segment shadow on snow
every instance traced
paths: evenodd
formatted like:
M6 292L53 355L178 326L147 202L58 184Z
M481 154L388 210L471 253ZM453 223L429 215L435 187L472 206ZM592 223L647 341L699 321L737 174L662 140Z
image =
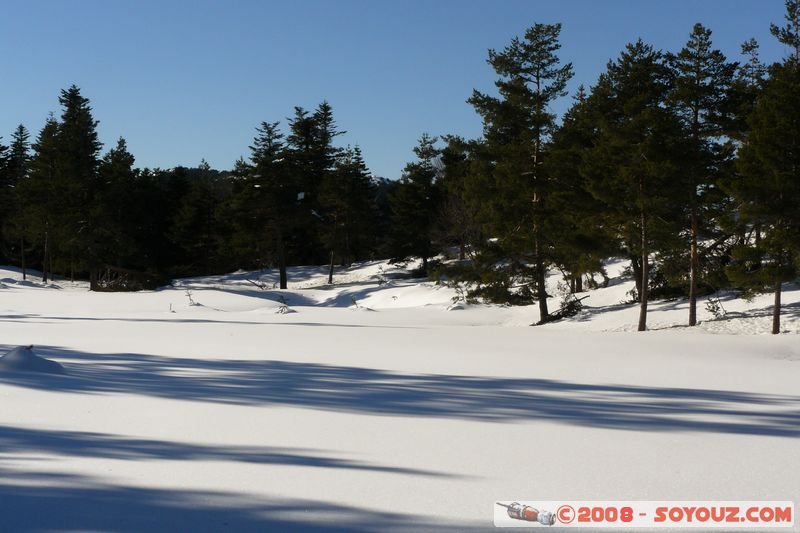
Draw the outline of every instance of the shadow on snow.
M469 526L434 524L420 517L389 512L336 505L310 500L261 499L228 493L173 490L108 484L96 479L72 474L24 472L0 468L0 531L31 533L59 531L100 531L115 533L190 531L194 533L224 531L238 532L361 533L381 531L391 532L432 531L477 531Z
M367 414L450 418L501 422L540 421L622 430L684 431L800 437L800 396L746 393L733 391L577 383L550 379L481 377L451 375L398 373L376 369L272 360L213 360L140 354L92 354L51 347L35 347L39 355L57 360L65 366L69 376L49 376L25 374L0 374L0 382L45 390L95 394L124 393L184 400L246 405L287 406Z

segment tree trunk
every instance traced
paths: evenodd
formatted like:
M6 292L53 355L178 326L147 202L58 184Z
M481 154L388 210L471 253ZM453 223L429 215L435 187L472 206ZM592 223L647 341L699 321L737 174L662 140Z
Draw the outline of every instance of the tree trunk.
M342 265L350 266L354 259L354 255L351 249L350 236L350 232L346 230L345 237L344 252L342 258L341 256ZM358 252L357 248L355 252Z
M427 256L423 256L422 258L423 264L422 263L422 268L425 274L427 275L428 269L428 258Z
M691 233L690 254L689 299L689 326L695 326L697 322L697 273L699 265L697 239L698 235L698 218L696 213L693 209L691 216Z
M334 254L333 250L331 250L330 255L330 264L329 269L328 284L333 284L334 264Z
M459 260L463 261L465 258L465 251L466 247L464 243L462 241L459 245Z
M640 300L640 310L638 327L638 331L645 331L646 329L649 283L648 279L649 273L646 222L644 211L641 211L641 245L642 249L641 260L641 289L639 294Z
M575 278L575 293L579 293L583 292L582 275L583 274L578 274Z
M45 231L44 247L43 258L42 273L43 277L42 282L47 285L48 279L48 262L50 254L49 231Z
M533 158L533 193L534 225L533 229L536 265L536 271L537 297L539 306L540 318L540 323L543 323L549 319L549 314L547 302L546 281L546 275L544 262L542 256L540 242L540 226L538 222L539 212L541 208L542 200L541 193L538 181L538 168L540 163L541 137L542 134L541 127L536 127L535 134L535 140ZM541 94L541 77L538 71L535 81L536 85L536 112L538 117L541 113L542 109Z
M535 239L536 267L536 276L537 294L540 316L540 323L543 323L549 319L549 315L547 302L546 281L546 277L545 266L539 251L539 241L537 235Z
M634 256L632 254L630 258L631 262L631 266L635 283L636 295L636 301L641 303L642 289L642 279L641 258L638 256Z
M23 280L27 280L26 269L25 256L25 252L24 237L20 236L20 255L21 265Z
M780 334L780 321L781 303L781 299L782 283L778 281L775 287L773 313L772 334Z
M285 252L285 248L284 243L282 237L280 237L278 245L279 249L278 251L280 283L280 289L287 289L287 270Z

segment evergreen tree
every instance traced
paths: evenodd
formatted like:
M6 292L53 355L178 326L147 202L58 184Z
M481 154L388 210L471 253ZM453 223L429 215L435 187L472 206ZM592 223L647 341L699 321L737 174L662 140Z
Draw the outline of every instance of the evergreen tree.
M640 303L639 332L646 329L649 282L649 258L652 252L668 247L667 242L678 234L680 205L685 202L686 185L678 178L686 173L679 165L686 146L682 146L684 131L678 118L664 105L671 85L671 76L661 53L640 40L628 45L617 60L609 63L607 72L602 75L589 100L598 129L597 138L583 165L582 171L587 180L587 189L604 204L608 223L616 227L616 233L632 258Z
M734 249L735 261L727 271L734 282L752 291L774 290L772 334L780 333L781 294L782 282L794 279L798 272L797 266L800 252L800 176L800 64L791 58L783 64L775 66L750 118L750 130L739 152L738 167L741 175L729 185L738 203L739 215L743 223L759 228L761 235L757 240L750 240Z
M771 24L770 31L781 43L790 48L791 52L790 61L796 64L800 63L800 0L785 0L786 13L785 15L786 25L781 27L775 24Z
M211 273L218 270L220 258L218 254L220 248L220 221L217 216L217 208L222 205L225 197L225 184L204 159L189 183L188 192L182 197L174 215L170 237L180 251L183 262L177 267L182 275L196 275L202 273Z
M763 87L767 74L767 68L761 61L759 55L759 43L754 39L750 39L741 44L741 55L746 59L737 65L736 72L731 84L730 90L724 102L730 113L731 124L727 135L740 143L743 139L748 128L747 121L755 106L755 102Z
M548 320L546 284L546 269L553 256L547 240L553 227L555 214L547 205L548 182L541 167L546 143L555 126L555 117L549 110L550 104L559 97L566 95L565 88L573 73L571 64L562 64L556 53L559 49L560 24L536 24L526 31L523 39L515 38L501 53L490 49L488 62L501 78L495 82L501 96L497 98L475 91L469 101L483 118L486 141L496 163L494 170L497 190L510 205L501 200L501 210L515 213L512 227L503 229L497 236L501 245L505 245L517 255L527 247L526 237L530 237L535 268L535 283L541 323ZM519 223L530 228L521 231ZM506 215L493 218L501 221Z
M137 247L137 233L139 229L139 219L146 206L136 205L136 172L133 167L135 159L128 149L124 138L119 138L116 146L105 155L99 165L99 185L95 199L93 219L97 225L97 255L100 265L112 264L118 267L134 268L135 259L144 252Z
M407 164L400 180L392 192L390 199L392 214L392 227L393 259L400 260L415 257L421 258L423 263L422 268L427 273L428 261L435 253L431 235L439 200L437 185L438 172L436 162L440 152L435 146L439 138L424 133L413 151L417 157L416 161Z
M98 252L96 226L91 215L97 189L97 172L101 147L96 130L98 122L93 118L89 100L82 96L78 87L73 85L69 88L61 91L59 102L63 109L57 135L56 191L61 200L60 207L56 213L58 242L67 259L71 278L74 278L77 270L88 268L93 288L97 273Z
M584 87L580 85L573 104L565 114L561 125L554 134L544 166L551 183L549 195L550 206L558 215L559 231L554 231L551 236L555 262L566 275L572 292L581 292L583 288L582 276L599 272L604 274L602 260L618 252L615 242L617 236L611 230L612 226L604 224L604 205L588 192L581 170L597 138L595 123Z
M265 251L265 258L274 258L279 268L279 287L286 290L288 284L287 271L288 257L287 246L297 222L297 200L302 185L290 175L288 157L283 135L280 131L278 122L270 123L262 122L251 149L250 164L252 170L245 182L247 203L246 211L258 233L253 240Z
M22 197L26 207L24 223L30 241L41 250L41 259L44 284L53 277L53 252L55 240L55 229L62 199L58 194L56 188L59 155L58 136L59 124L51 113L33 145L33 155L30 165L30 175L21 188Z
M674 89L670 96L672 104L683 122L688 135L687 151L684 155L686 166L686 206L688 222L689 248L688 290L689 302L689 326L695 326L697 321L696 304L701 265L698 241L712 235L717 225L714 220L722 211L725 198L718 186L719 173L732 153L723 136L729 121L726 111L725 100L729 93L735 65L728 63L721 51L712 48L711 31L697 23L694 27L686 46L677 54L667 57L674 72Z
M330 251L329 283L333 283L334 259L337 255L344 266L355 260L364 258L372 243L372 230L376 219L375 188L359 147L348 148L339 153L334 168L323 183L320 193L320 202L324 218L321 237L323 243Z
M286 153L287 178L296 192L296 197L290 201L288 214L291 220L292 231L285 235L287 250L291 255L291 261L303 264L322 263L325 259L322 246L318 239L321 220L319 201L319 189L332 162L327 156L319 129L317 113L312 114L300 107L296 107L294 117L289 120L289 134L286 139L287 148ZM328 138L333 139L332 133Z
M10 160L9 147L2 143L2 137L0 137L0 205L6 206L13 205L12 185L12 181L10 169ZM4 257L8 255L6 247L6 238L7 231L6 227L10 219L10 210L1 210L0 215L0 248L3 252L0 257Z
M482 144L477 141L468 141L458 136L451 135L443 138L446 144L441 153L442 172L439 182L441 193L441 205L435 228L434 242L443 249L453 246L458 247L458 258L463 261L466 257L468 248L479 242L482 234L481 225L478 219L479 202L475 202L475 197L467 192L468 183Z
M8 185L11 193L12 218L7 223L5 236L18 247L19 264L22 270L23 279L27 279L26 263L25 218L25 200L23 195L24 183L28 177L30 169L30 135L26 128L20 124L14 131L8 157L7 164Z

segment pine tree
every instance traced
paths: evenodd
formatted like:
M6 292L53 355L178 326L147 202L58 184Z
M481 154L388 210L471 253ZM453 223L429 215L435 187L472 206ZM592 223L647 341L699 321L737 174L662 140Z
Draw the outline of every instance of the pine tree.
M686 185L678 178L686 173L679 165L685 149L682 143L685 133L678 118L664 105L671 85L671 77L661 52L640 41L628 45L617 60L609 63L607 72L602 75L589 99L598 130L597 138L581 170L587 180L587 189L604 204L608 223L616 226L616 232L632 259L636 276L640 308L638 331L646 330L649 283L649 260L651 253L665 247L668 240L677 234L680 206L685 200Z
M772 334L780 333L781 295L782 283L794 279L798 273L797 267L800 256L800 161L800 63L790 58L784 64L775 66L750 118L750 129L740 150L737 166L741 175L730 183L730 188L738 204L738 212L742 223L759 228L760 235L757 241L751 240L734 249L734 262L727 271L734 283L756 292L774 290Z
M68 260L70 276L73 280L77 269L88 268L93 287L97 272L97 263L96 226L92 218L92 207L95 200L94 196L97 190L97 172L101 147L96 129L98 122L93 118L89 100L81 95L80 89L73 84L70 88L61 91L59 102L63 109L57 136L58 157L56 171L56 190L62 202L59 209L55 214L58 218L59 242Z
M584 87L580 86L571 106L564 116L560 126L553 136L545 163L545 172L551 182L549 201L551 208L558 213L559 230L551 235L555 262L567 275L572 293L583 291L582 280L584 275L597 272L604 273L602 259L619 252L615 245L616 235L610 232L610 226L604 223L604 205L587 191L581 169L597 138L595 123Z
M0 137L0 205L6 206L13 205L13 199L11 185L12 180L10 169L9 147L2 143L2 137ZM10 219L8 210L1 210L0 215L0 249L3 253L0 257L7 256L6 244L7 225Z
M767 74L767 68L761 61L759 55L759 45L757 40L750 38L741 45L741 55L746 59L737 65L736 72L731 84L730 90L724 102L729 111L731 121L727 135L740 143L745 136L748 128L747 121L755 106L755 102L763 87Z
M289 120L289 133L286 139L286 160L287 178L297 192L296 198L292 199L290 204L292 208L289 212L292 230L285 235L287 250L291 254L292 262L304 264L322 263L326 255L318 239L321 220L319 201L319 189L331 162L327 156L319 127L317 113L312 114L300 107L296 107L294 117Z
M437 137L423 134L414 150L417 160L407 164L404 169L403 175L394 189L390 198L392 214L392 227L393 259L400 260L415 257L421 258L423 270L427 273L428 259L435 255L431 234L438 206L439 198L437 187L438 172L436 162L440 152L436 147Z
M278 122L262 122L251 148L250 165L252 170L245 182L245 190L248 200L245 209L257 233L254 239L254 243L263 243L263 250L275 250L266 257L274 257L279 269L279 285L281 289L286 289L288 285L287 269L288 257L287 245L297 223L297 200L301 185L290 173L287 149Z
M58 137L59 124L51 113L32 147L34 152L30 165L30 175L21 188L21 193L26 207L24 224L31 242L41 250L41 259L44 284L53 277L53 252L55 241L55 228L61 200L56 190L59 154Z
M535 269L536 290L541 322L548 321L546 282L547 265L552 259L547 242L549 231L553 224L553 211L548 209L547 200L548 183L541 167L546 143L555 126L555 117L549 110L550 103L566 94L566 84L573 74L571 64L562 64L556 53L559 49L560 24L536 24L526 31L523 39L515 38L501 53L490 49L488 61L500 78L496 83L500 93L498 98L474 91L469 101L483 118L486 141L496 161L495 171L498 190L506 199L519 198L514 204L527 201L528 205L517 205L511 210L518 213L515 222L529 226ZM511 237L503 240L517 248L525 240L518 229L511 227Z
M716 226L715 218L721 212L724 198L718 186L719 174L731 152L723 136L729 122L724 101L730 91L735 65L728 63L721 51L712 48L711 31L697 23L694 27L686 46L677 54L667 56L674 73L674 89L670 96L671 102L683 122L688 134L687 151L684 156L686 163L686 201L689 242L689 274L688 278L689 314L689 327L697 324L696 301L701 267L698 242L704 237L708 238Z
M436 222L434 240L440 248L445 249L454 246L458 248L458 259L462 261L466 259L467 251L480 241L482 233L478 215L480 201L475 201L475 197L468 193L467 187L476 162L479 158L479 153L483 147L481 141L468 141L458 135L444 136L445 145L440 156L442 170L439 182L441 193L441 207Z
M334 259L338 254L341 264L346 265L357 259L363 259L367 251L371 246L372 232L376 217L375 188L359 147L349 147L339 152L334 169L329 173L320 190L320 202L324 220L321 229L321 238L323 243L330 251L329 283L333 283Z
M800 63L800 0L785 0L786 13L785 15L786 25L782 27L775 24L771 24L770 31L781 43L790 48L791 52L790 60L796 64Z
M25 126L20 124L14 131L10 148L7 165L8 182L11 192L12 217L7 227L7 237L18 246L19 261L23 276L23 279L27 279L26 261L25 222L25 199L23 195L24 183L28 177L30 169L30 135Z
M218 268L220 260L218 252L220 248L220 222L217 216L217 208L223 204L225 183L221 179L218 172L212 170L207 162L203 159L189 182L189 188L186 194L182 197L174 215L172 227L170 231L172 240L181 252L183 262L179 267L179 272L185 275L195 275L215 272Z
M116 146L105 155L99 165L99 185L96 192L92 218L97 225L97 257L100 264L112 264L118 267L134 268L136 258L145 252L137 247L137 231L140 226L139 221L145 206L137 205L136 190L136 173L134 166L135 158L128 150L126 142L123 138L119 138Z

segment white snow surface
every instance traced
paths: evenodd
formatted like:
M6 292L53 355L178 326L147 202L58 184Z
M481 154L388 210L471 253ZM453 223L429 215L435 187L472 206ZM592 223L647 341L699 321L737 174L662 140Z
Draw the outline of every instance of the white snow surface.
M292 268L288 291L272 289L277 273L264 271L179 280L161 290L132 293L91 293L85 284L59 280L46 286L35 276L24 282L16 269L0 269L0 356L16 346L33 344L36 355L62 363L68 375L0 373L0 532L82 531L287 531L298 532L392 531L492 531L493 504L500 500L800 500L800 291L793 283L784 285L783 335L771 336L771 294L747 302L729 294L720 296L727 315L716 320L699 302L699 327L686 328L686 300L652 302L648 332L636 333L637 305L622 303L633 284L619 261L608 264L611 286L586 292L585 309L578 317L534 328L538 308L453 304L454 289L401 277L405 271L381 261L337 270L334 286L328 286L326 267ZM556 273L551 276L552 310L558 306Z

